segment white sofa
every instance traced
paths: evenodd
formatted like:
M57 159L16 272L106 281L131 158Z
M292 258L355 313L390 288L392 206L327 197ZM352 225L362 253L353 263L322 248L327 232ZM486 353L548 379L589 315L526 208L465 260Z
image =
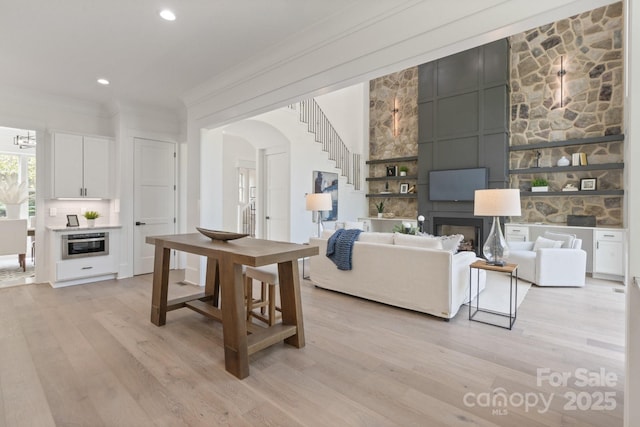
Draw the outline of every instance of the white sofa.
M518 264L518 277L542 287L585 287L587 252L581 249L582 240L573 235L549 232L545 232L536 242L509 242L510 253L507 262Z
M319 247L319 255L310 258L310 277L312 282L319 287L395 306L429 314L447 319L453 318L464 303L468 301L470 272L469 265L479 258L472 252L460 252L455 254L448 250L408 246L393 243L402 239L398 238L394 239L394 233L376 233L362 232L358 240L354 244L352 254L352 270L339 270L336 266L326 255L328 236L310 239L310 244ZM480 282L480 290L484 289L485 272L481 269ZM472 276L474 294L476 289L477 276L475 270Z

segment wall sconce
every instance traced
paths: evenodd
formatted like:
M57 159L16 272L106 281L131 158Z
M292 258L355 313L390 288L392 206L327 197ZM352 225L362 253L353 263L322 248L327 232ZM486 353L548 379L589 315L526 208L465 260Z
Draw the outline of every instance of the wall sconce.
M392 111L393 115L393 135L394 137L398 136L398 130L399 126L398 119L399 121L398 114L399 110L397 97L394 97L394 103Z
M564 92L563 88L564 76L566 75L566 71L564 67L563 58L563 56L560 57L561 62L560 69L557 73L560 79L560 108L564 108Z

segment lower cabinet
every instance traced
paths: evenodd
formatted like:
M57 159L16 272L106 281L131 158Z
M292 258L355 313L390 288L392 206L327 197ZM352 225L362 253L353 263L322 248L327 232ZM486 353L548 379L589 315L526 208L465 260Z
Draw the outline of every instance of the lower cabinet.
M623 232L611 230L596 230L594 242L594 266L593 273L594 277L608 278L608 276L624 276L624 261Z
M63 281L98 276L102 276L116 273L116 268L115 257L112 255L91 257L69 260L61 260L56 263L56 281Z
M625 231L621 229L615 229L595 227L578 227L542 224L532 224L506 223L505 228L505 236L507 241L534 241L546 231L574 234L582 240L582 249L587 252L587 272L591 273L593 277L612 280L623 281L625 273L624 256L624 239Z

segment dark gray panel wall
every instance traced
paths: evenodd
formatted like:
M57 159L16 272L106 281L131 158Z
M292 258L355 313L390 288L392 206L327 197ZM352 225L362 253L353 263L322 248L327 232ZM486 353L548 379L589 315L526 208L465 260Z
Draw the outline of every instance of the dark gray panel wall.
M418 111L419 116L418 179L418 214L424 215L430 222L426 228L431 229L433 217L473 217L473 202L429 202L428 175L429 170L489 167L489 187L494 188L508 188L508 171L509 49L507 38L498 41L419 66ZM487 220L484 239L490 228Z

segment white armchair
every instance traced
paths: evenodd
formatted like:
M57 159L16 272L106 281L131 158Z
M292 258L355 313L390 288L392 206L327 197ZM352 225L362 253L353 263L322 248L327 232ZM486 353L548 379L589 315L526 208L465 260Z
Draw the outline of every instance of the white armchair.
M508 242L510 254L507 262L518 264L518 277L540 286L571 287L581 287L585 285L586 271L586 252L581 249L582 241L573 235L557 233L545 232L543 240L539 239L535 242Z
M0 242L0 255L18 255L18 261L24 272L26 270L27 235L27 219L22 219L14 220L0 219Z

